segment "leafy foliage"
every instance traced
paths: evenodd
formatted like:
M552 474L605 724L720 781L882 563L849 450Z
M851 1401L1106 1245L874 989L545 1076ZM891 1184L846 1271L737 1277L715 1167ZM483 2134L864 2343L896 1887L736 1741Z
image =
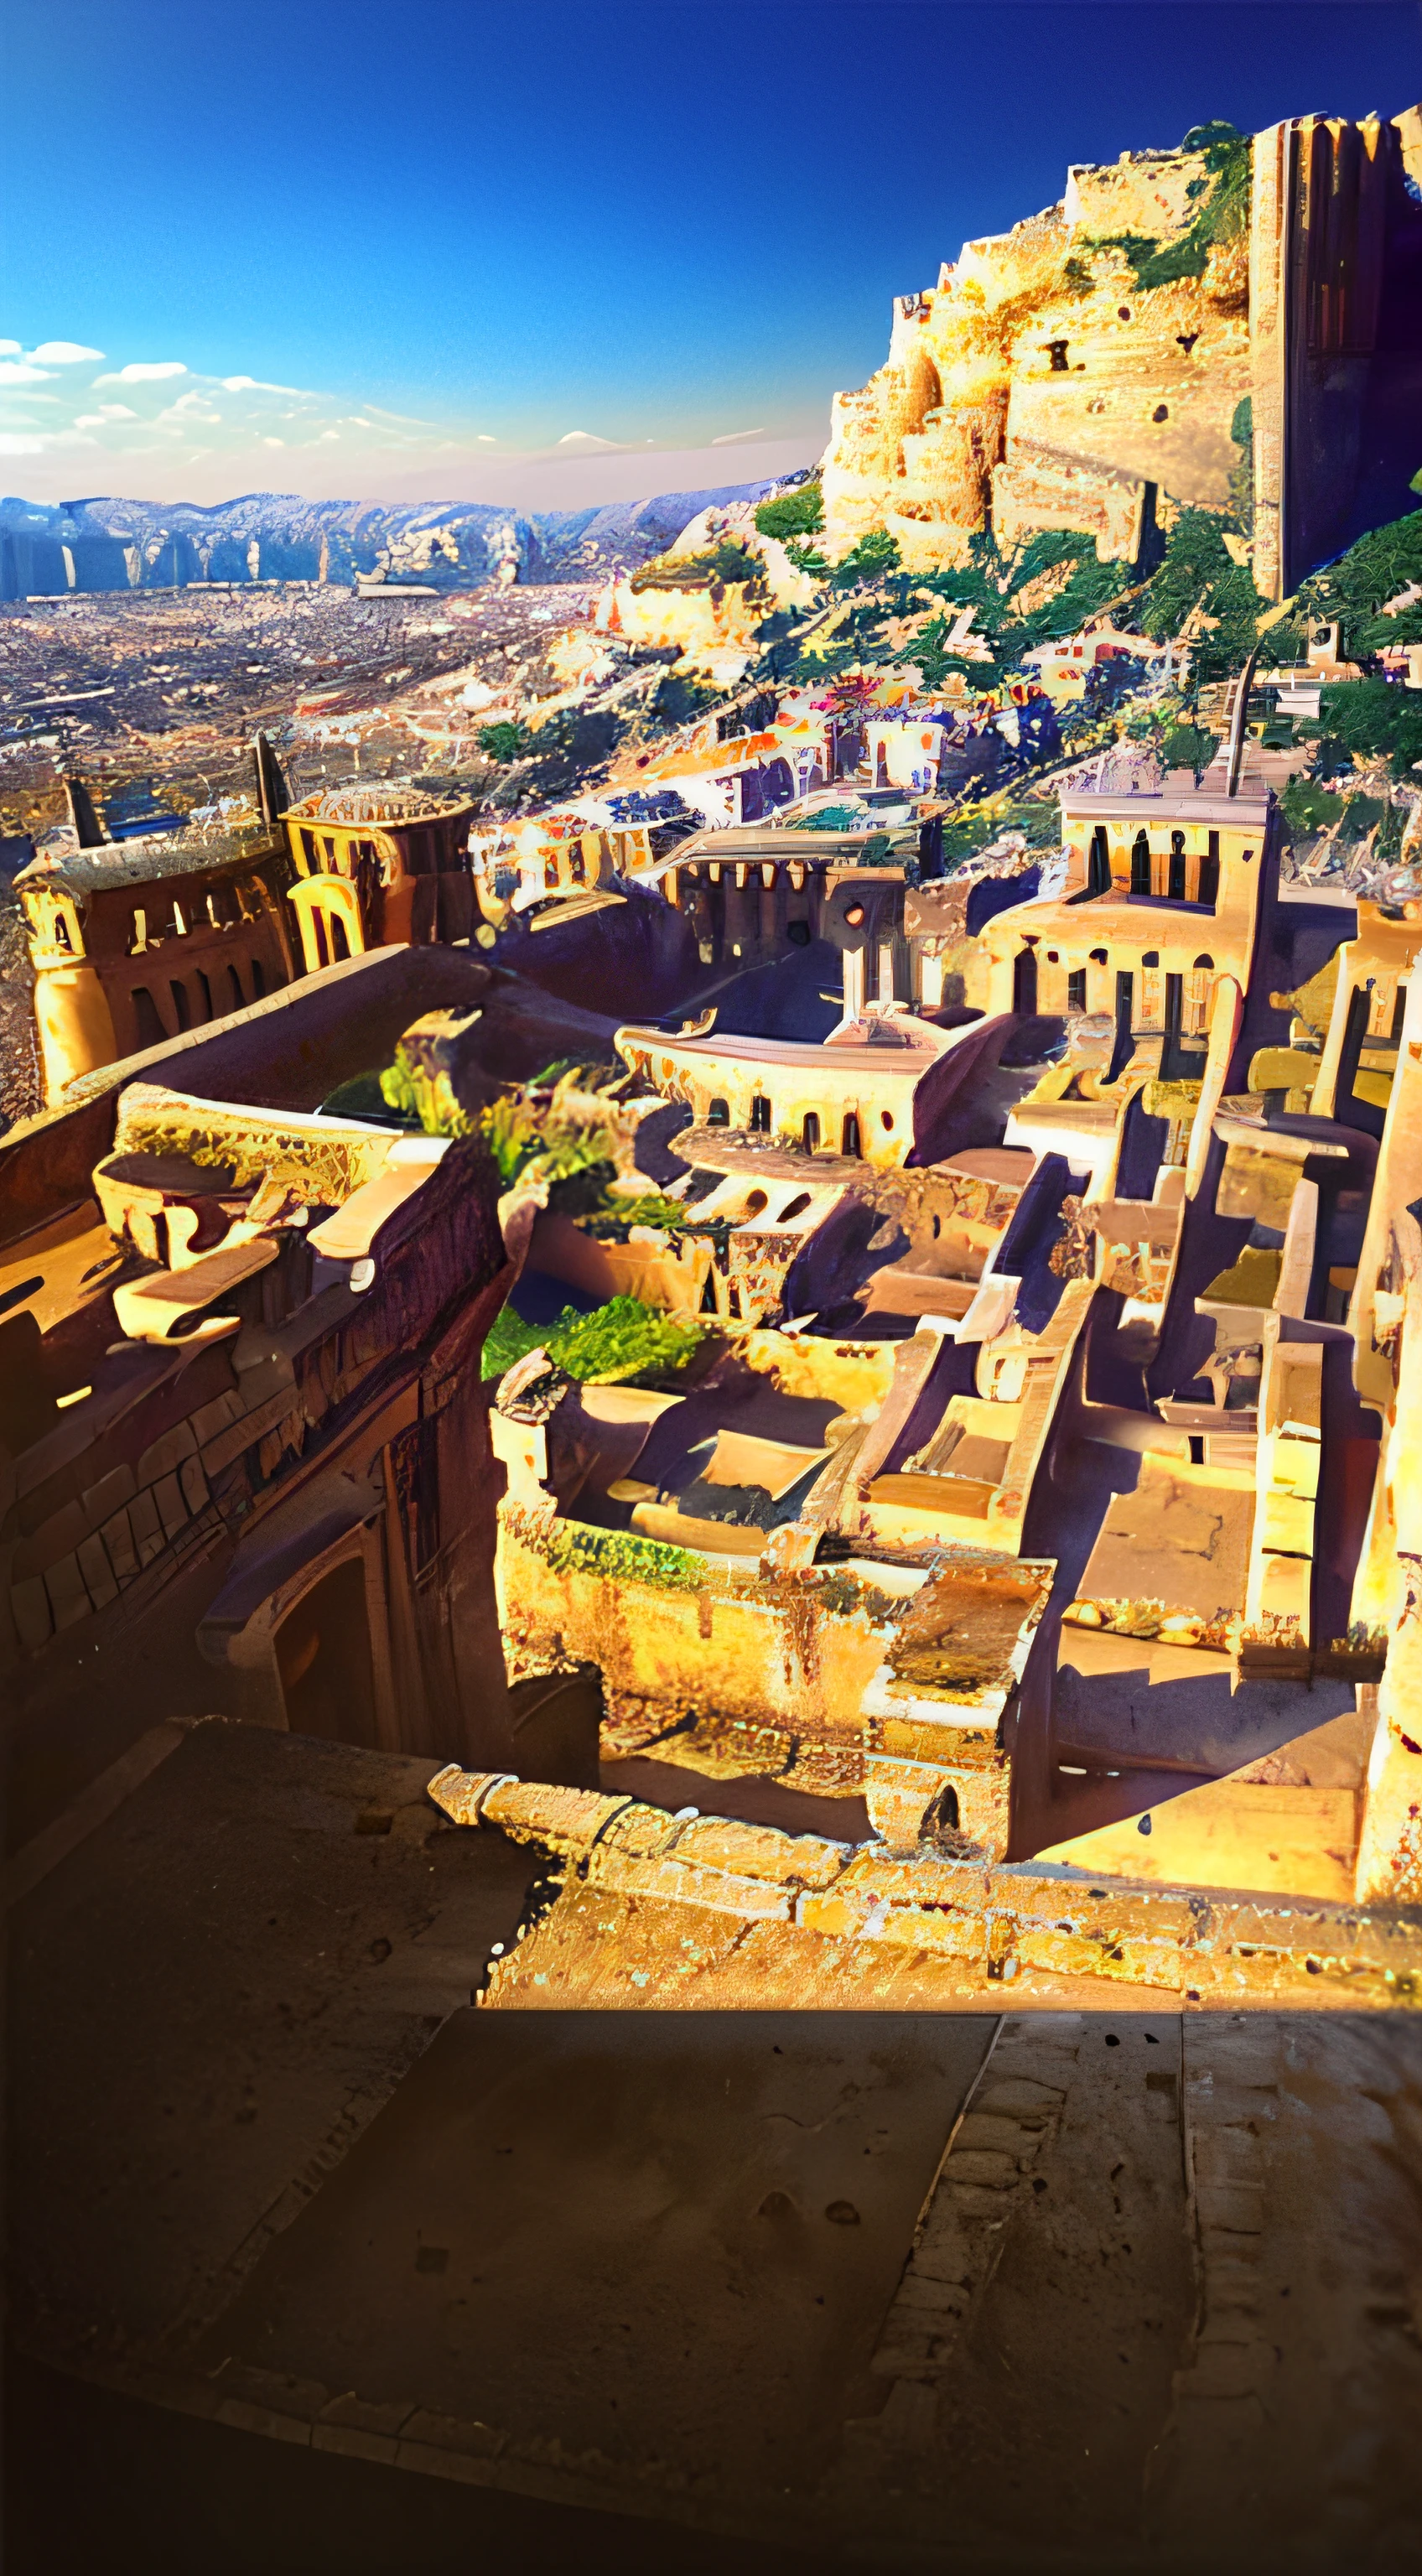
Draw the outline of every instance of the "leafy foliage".
M823 529L824 521L821 486L818 480L810 480L792 490L760 504L755 513L755 525L762 534L781 541L818 534Z
M650 701L648 712L654 724L662 727L673 728L692 721L714 704L723 692L686 674L673 670L665 673Z
M1375 653L1390 645L1422 640L1422 601L1389 617L1379 614L1386 603L1422 580L1422 512L1420 508L1360 538L1339 560L1305 581L1297 597L1301 613L1314 621L1341 621L1345 654Z
M1354 755L1369 758L1386 756L1393 779L1408 780L1422 757L1422 694L1377 678L1331 684L1323 691L1322 710L1329 732L1341 740Z
M1325 788L1316 780L1297 775L1288 781L1280 799L1281 810L1294 832L1313 835L1337 823L1344 812L1345 802L1343 797Z
M1190 768L1198 775L1208 764L1218 747L1217 736L1190 722L1169 727L1164 733L1161 748L1166 765L1173 768Z
M1163 244L1152 236L1127 233L1095 238L1089 246L1095 249L1119 248L1129 260L1138 292L1146 291L1204 273L1210 250L1218 243L1237 238L1247 230L1252 156L1252 140L1221 119L1191 130L1182 149L1203 152L1210 178L1192 223L1177 240Z
M501 720L481 728L478 737L480 748L499 764L507 764L524 758L530 749L531 739L523 725L511 720Z
M1248 570L1234 562L1225 547L1220 521L1206 510L1185 509L1171 531L1164 560L1149 585L1140 607L1139 621L1144 632L1158 642L1175 635L1198 606L1217 623L1200 635L1194 647L1196 676L1209 681L1239 671L1253 645L1263 604Z
M618 1296L588 1315L566 1307L552 1326L532 1326L507 1305L496 1318L485 1341L480 1374L485 1380L498 1378L530 1351L542 1347L569 1376L583 1383L610 1384L675 1374L688 1364L705 1339L709 1326L698 1319L673 1317L630 1296Z
M869 529L830 572L830 579L837 589L853 589L899 569L901 562L901 551L897 540L884 529Z

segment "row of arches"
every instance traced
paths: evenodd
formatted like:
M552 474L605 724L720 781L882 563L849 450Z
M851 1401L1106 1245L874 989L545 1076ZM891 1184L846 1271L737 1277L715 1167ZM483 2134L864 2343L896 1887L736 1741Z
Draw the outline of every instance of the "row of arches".
M167 980L167 1010L171 1017L171 1026L150 985L131 987L129 998L133 1017L136 1046L139 1051L165 1043L173 1036L245 1008L266 996L266 976L261 960L253 956L246 965L251 989L245 991L238 965L231 961L211 974L195 968L190 977L173 977Z

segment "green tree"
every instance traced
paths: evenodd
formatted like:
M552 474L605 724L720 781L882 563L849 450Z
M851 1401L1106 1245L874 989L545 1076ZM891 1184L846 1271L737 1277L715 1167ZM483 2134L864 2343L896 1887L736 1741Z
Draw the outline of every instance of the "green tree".
M761 503L755 511L755 524L760 533L783 542L791 538L811 536L822 532L824 522L821 487L817 478Z
M1164 560L1146 591L1140 607L1140 627L1156 642L1177 636L1186 620L1198 606L1216 623L1201 633L1194 647L1196 675L1205 681L1227 676L1240 670L1256 638L1258 620L1264 605L1247 570L1233 562L1224 544L1220 520L1207 510L1183 509L1169 539Z
M830 578L837 589L849 589L869 584L899 570L901 563L901 550L897 540L884 529L871 529L865 533L833 569Z

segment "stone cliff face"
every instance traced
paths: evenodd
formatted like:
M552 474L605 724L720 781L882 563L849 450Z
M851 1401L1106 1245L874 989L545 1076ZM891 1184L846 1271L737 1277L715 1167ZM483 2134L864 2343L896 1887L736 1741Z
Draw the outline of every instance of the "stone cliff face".
M838 395L823 473L827 550L840 555L870 526L893 533L911 570L961 566L974 533L989 526L1006 542L1038 529L1069 528L1095 534L1100 558L1134 562L1153 529L1187 505L1235 512L1243 531L1260 523L1256 579L1274 593L1310 566L1294 559L1361 532L1348 518L1356 495L1364 526L1389 513L1364 490L1372 414L1404 412L1418 364L1419 321L1391 323L1388 289L1417 257L1420 119L1413 109L1389 124L1303 119L1251 140L1226 127L1199 128L1179 151L1126 154L1116 165L1072 168L1061 202L1000 236L968 243L930 291L897 299L887 363L862 391ZM1283 421L1303 418L1313 376L1353 350L1350 425L1340 449L1360 460L1321 512L1296 508L1288 477L1330 478L1322 456L1291 462ZM1387 468L1393 515L1420 455ZM1309 523L1308 542L1288 544L1290 520Z

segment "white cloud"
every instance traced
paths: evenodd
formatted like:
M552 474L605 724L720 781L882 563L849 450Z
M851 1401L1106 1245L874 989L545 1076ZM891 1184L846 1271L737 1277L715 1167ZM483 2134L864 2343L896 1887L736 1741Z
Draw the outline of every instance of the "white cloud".
M481 433L476 435L478 443L497 443L494 437L490 434Z
M719 447L739 443L743 441L763 437L766 433L765 425L735 433L722 434L711 441L712 446Z
M95 384L129 384L161 380L187 374L189 370L184 362L130 362L118 370L107 373L93 380Z
M82 362L101 363L105 353L71 341L53 340L42 343L30 354L35 360L53 365L67 365Z
M248 375L240 374L221 379L224 390L232 392L257 390L302 398L311 398L303 395L300 389L254 379Z
M30 385L48 380L51 371L25 363L6 360L0 363L0 384L19 384Z
M561 445L575 444L606 449L612 448L616 444L596 434L578 430L563 435L557 443Z
M19 356L22 352L22 343L18 341L9 339L0 339L0 356Z
M260 443L269 448L279 449L284 447L286 442L280 438L273 436L265 436Z

